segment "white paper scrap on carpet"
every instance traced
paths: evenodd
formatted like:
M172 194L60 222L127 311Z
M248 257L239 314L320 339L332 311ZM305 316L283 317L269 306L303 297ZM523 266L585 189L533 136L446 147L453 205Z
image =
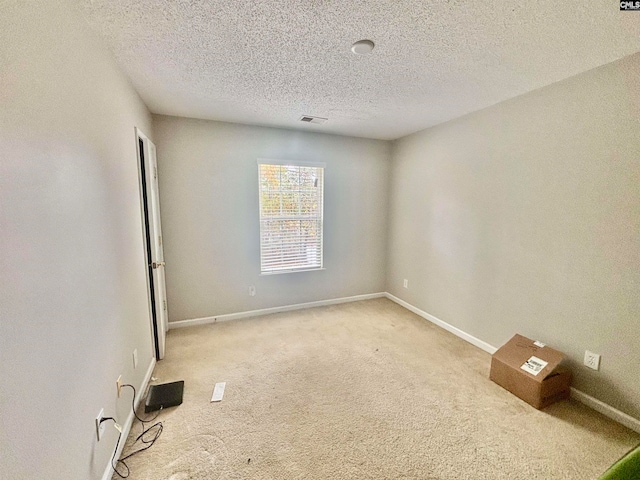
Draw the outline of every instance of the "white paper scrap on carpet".
M223 397L226 384L226 382L220 382L215 384L212 397L210 402L217 402L221 401Z

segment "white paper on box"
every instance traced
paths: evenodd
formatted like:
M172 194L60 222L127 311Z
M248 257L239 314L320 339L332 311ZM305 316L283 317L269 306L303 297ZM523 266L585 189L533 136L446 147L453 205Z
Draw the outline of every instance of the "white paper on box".
M226 384L226 382L218 382L220 383L216 383L214 388L213 393L211 400L211 402L217 402L221 401L223 397Z
M534 345L539 347L542 348L546 346L547 345L543 343L538 341L534 341Z
M520 368L525 371L535 376L539 374L541 370L543 370L549 363L535 356L531 356Z

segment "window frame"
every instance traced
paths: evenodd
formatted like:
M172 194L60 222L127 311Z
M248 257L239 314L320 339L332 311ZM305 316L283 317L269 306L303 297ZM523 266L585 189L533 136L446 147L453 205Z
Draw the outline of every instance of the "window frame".
M324 263L324 186L326 163L320 162L316 162L289 160L274 159L270 158L257 158L258 174L258 203L259 225L260 275L275 275L291 273L306 272L325 270ZM322 190L320 196L321 200L318 213L313 219L317 221L319 219L320 228L319 243L319 252L320 266L310 266L306 265L292 268L286 268L267 270L263 270L263 214L262 197L263 191L262 187L260 165L303 167L322 168L322 177L321 186Z

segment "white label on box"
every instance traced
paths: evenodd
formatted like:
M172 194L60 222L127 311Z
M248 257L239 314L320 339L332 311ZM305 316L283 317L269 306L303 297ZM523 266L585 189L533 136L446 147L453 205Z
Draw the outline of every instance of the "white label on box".
M542 348L546 346L544 343L538 341L534 341L534 345L539 347Z
M226 382L220 382L215 384L214 390L212 395L211 402L217 402L221 401L223 397L226 384Z
M523 370L533 375L538 375L542 369L544 369L549 363L535 356L531 356L520 368Z

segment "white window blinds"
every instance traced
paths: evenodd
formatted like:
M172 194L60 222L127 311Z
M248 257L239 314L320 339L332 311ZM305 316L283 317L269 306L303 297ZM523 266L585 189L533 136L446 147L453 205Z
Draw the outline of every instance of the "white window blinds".
M274 273L322 268L323 262L323 186L324 164L293 163L270 160L259 160L260 241L261 253L261 273Z

